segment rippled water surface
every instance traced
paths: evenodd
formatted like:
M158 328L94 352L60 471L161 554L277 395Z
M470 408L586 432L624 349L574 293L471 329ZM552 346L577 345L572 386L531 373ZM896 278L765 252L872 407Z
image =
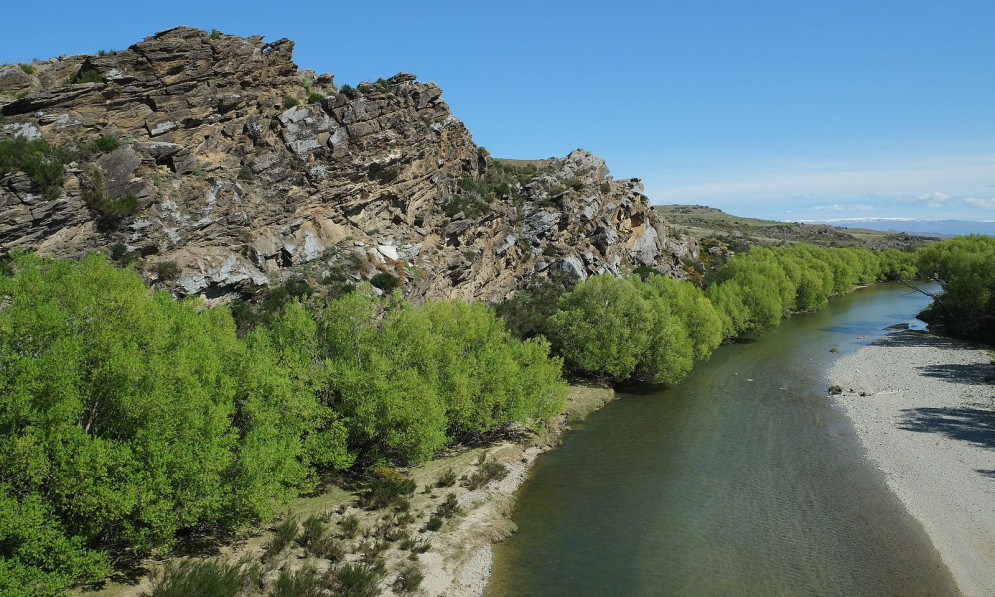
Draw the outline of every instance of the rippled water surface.
M914 317L929 299L897 285L881 285L854 292L820 313L793 317L759 340L721 347L682 384L665 390L624 395L567 436L561 447L539 458L532 477L520 491L514 516L520 531L496 547L493 575L485 596L768 595L956 595L952 580L922 530L888 491L879 472L865 461L850 424L826 396L826 370L834 358L831 347L847 353L885 333L883 328L900 322L923 327Z

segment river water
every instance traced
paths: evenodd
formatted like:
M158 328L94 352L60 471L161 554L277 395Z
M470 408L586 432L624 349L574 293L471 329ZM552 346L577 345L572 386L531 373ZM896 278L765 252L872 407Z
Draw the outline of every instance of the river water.
M923 327L914 317L930 300L899 285L876 285L834 301L820 313L795 316L759 339L721 347L682 383L668 389L624 394L566 436L561 447L540 457L529 480L520 488L514 518L519 532L496 546L492 578L484 596L800 595L957 595L954 583L922 529L887 490L882 475L864 458L850 423L827 396L826 371L836 355L829 351L835 347L844 355L883 335L887 326L902 323Z

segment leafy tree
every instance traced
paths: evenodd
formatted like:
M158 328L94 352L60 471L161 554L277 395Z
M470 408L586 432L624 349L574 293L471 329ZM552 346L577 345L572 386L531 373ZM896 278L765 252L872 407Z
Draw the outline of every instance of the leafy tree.
M549 328L552 342L569 367L574 371L597 375L602 374L619 381L627 379L634 373L641 357L650 347L651 335L649 331L653 325L651 308L631 282L606 275L592 276L560 298L558 310L550 319Z
M995 238L983 235L970 235L957 237L934 243L919 250L917 257L917 266L920 274L939 283L943 291L934 297L934 302L919 316L931 323L940 323L957 335L982 341L990 344L995 343Z

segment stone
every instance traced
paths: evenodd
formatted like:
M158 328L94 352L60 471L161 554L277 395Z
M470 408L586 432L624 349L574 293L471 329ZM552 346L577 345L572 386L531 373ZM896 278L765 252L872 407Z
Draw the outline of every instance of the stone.
M18 66L0 66L0 84L27 86L28 96L5 103L0 138L42 136L57 145L111 133L121 143L117 150L96 154L69 166L59 200L51 203L22 172L0 177L0 255L18 246L61 258L108 250L118 241L154 253L140 269L153 282L178 294L200 294L213 300L251 284L262 285L341 268L351 281L367 278L373 265L402 262L412 272L401 289L412 300L439 297L501 301L540 278L564 270L584 279L593 272L621 275L629 264L645 264L680 276L680 257L698 255L694 240L673 241L662 218L641 200L642 185L636 179L612 180L604 160L583 149L541 162L541 173L513 189L513 200L491 199L484 210L446 211L461 179L478 179L488 166L464 124L449 109L438 86L402 72L349 96L339 93L317 102L281 109L284 95L300 96L302 79L330 95L334 77L299 69L292 59L293 41L224 35L215 40L205 31L180 26L155 34L112 56L73 56L36 64L29 81ZM80 180L94 168L101 172L109 198L133 193L140 198L139 210L112 228L84 204ZM182 270L174 284L156 280L153 264L173 260ZM97 69L104 83L64 84L65 79L85 68Z

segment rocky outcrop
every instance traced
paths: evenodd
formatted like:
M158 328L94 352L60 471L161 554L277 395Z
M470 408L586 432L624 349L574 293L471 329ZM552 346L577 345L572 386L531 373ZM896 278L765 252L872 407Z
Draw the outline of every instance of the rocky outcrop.
M414 298L440 296L495 300L506 297L534 276L564 270L582 278L598 273L618 274L638 264L677 272L681 256L696 256L696 245L673 242L663 221L648 205L637 179L612 181L602 160L580 149L565 158L526 163L489 161L447 106L438 87L403 73L353 88L336 88L332 76L298 69L291 57L293 42L243 38L182 27L164 31L113 55L68 57L0 67L0 139L40 137L69 150L61 187L47 194L24 171L0 175L0 253L20 247L62 257L97 251L140 254L139 269L153 282L166 262L176 263L181 273L168 286L179 293L213 296L302 274L316 283L328 277L356 280L387 270L400 278L404 292ZM484 189L489 168L516 173L513 183ZM110 219L101 208L116 201L134 207ZM118 142L93 145L94 139L110 137Z

